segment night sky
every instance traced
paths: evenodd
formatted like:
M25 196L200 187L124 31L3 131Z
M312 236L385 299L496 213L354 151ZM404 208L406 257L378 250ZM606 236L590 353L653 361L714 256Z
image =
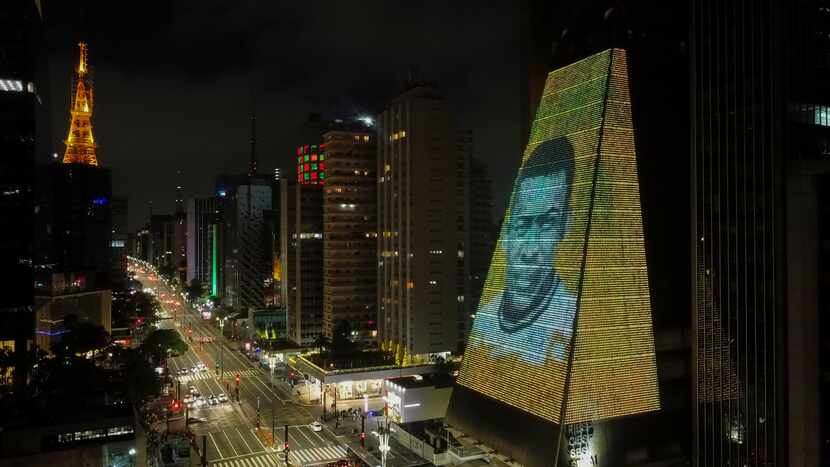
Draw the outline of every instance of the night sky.
M86 40L90 46L89 59L95 70L95 110L93 122L100 164L112 168L114 195L128 196L131 231L147 220L151 200L154 213L172 213L177 183L183 184L186 197L210 195L215 176L222 172L243 173L247 170L252 92L255 96L259 169L272 173L275 166L291 170L292 134L311 112L376 113L401 91L411 69L419 79L437 81L450 101L459 127L474 130L476 156L486 163L494 181L495 219L503 212L520 153L520 110L519 19L515 2L498 2L494 7L478 1L426 2L369 1L352 2L322 1L263 2L210 0L197 2L146 1L129 6L121 2L49 2L45 14L50 55L53 150L62 157L69 118L68 106L71 72L77 58L77 41Z

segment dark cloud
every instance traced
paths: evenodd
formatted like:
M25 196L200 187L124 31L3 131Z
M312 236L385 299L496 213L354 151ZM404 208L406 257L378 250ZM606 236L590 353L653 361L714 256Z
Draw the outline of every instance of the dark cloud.
M172 211L177 169L182 171L187 197L208 195L215 175L222 171L244 171L247 159L251 92L256 95L260 167L289 167L293 132L310 111L374 112L398 93L412 70L420 78L438 81L452 103L459 126L475 130L477 155L491 166L493 173L513 173L519 152L519 111L518 14L514 2L442 1L418 2L369 1L351 2L326 1L282 2L204 0L197 2L144 1L132 3L104 1L52 1L45 10L52 56L52 102L55 149L60 152L68 118L68 83L79 40L88 40L92 65L96 67L96 112L94 120L102 163L113 168L116 191L129 196L132 227L142 222L150 199L156 211ZM510 180L496 180L499 209L503 206Z

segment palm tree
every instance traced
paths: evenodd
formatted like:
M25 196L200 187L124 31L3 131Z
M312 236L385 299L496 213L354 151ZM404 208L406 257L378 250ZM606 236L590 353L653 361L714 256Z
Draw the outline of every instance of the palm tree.
M318 352L322 353L324 348L326 348L330 345L330 341L329 340L325 335L321 334L315 339L313 346L314 345L318 350Z

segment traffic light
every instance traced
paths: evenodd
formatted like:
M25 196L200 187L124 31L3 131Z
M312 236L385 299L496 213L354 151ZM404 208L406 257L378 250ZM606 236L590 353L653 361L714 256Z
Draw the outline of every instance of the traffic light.
M240 376L238 373L235 377L235 382L237 386L240 384Z
M361 428L360 439L361 447L365 447L365 415L361 414Z
M181 406L179 401L177 400L173 400L171 404L171 408L173 412L177 412L180 410Z

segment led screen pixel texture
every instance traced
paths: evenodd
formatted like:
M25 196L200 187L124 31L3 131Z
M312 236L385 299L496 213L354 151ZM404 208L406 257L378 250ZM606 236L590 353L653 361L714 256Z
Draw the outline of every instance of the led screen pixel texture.
M575 423L659 410L659 400L643 230L625 51L613 48L549 73L514 188L461 367L459 384L552 422Z

